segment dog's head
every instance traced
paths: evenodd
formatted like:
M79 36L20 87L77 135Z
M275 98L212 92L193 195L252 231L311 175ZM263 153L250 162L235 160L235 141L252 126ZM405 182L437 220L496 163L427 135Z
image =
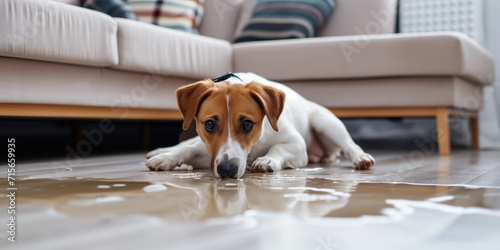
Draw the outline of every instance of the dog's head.
M176 93L178 105L184 118L183 128L187 129L195 118L198 134L206 145L210 157L212 174L218 178L239 178L244 174L247 162L247 156L253 144L258 141L261 135L264 118L266 115L272 128L278 132L278 120L284 106L285 94L278 89L255 82L251 82L245 85L241 84L231 84L227 81L217 82L207 79L179 88Z

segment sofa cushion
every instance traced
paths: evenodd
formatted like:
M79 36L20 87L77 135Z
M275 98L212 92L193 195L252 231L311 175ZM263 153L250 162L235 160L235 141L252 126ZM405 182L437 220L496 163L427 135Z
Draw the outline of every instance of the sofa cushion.
M174 110L178 109L175 93L176 88L194 82L191 80L165 76L152 75L147 73L130 72L112 69L46 62L13 58L0 57L0 76L0 99L2 103L21 103L94 106L109 107L118 114L126 118L127 113L113 108L149 108Z
M483 104L482 86L470 82L459 77L447 76L432 76L428 77L400 77L380 78L358 79L345 79L325 81L306 81L292 82L285 84L302 95L307 99L329 108L358 108L377 107L381 108L388 107L450 107L473 111L480 110Z
M252 16L235 42L241 42L265 40L285 39L296 38L312 37L316 36L318 29L322 27L328 18L336 4L334 0L258 0L254 8Z
M345 36L367 34L385 34L396 33L397 10L398 0L337 0L337 5L334 12L318 35L322 37L337 36Z
M106 68L89 67L73 65L12 58L0 57L0 90L0 100L4 103L22 103L45 104L74 105L133 108L146 108L178 110L175 94L176 89L194 81L186 79L117 70ZM382 78L327 81L306 81L287 83L292 88L308 99L330 108L381 107L428 107L443 106L459 108L470 110L478 110L482 107L483 99L481 87L457 77L437 77Z
M199 28L199 33L203 35L225 40L232 42L234 38L235 29L239 19L241 7L244 3L248 2L248 0L205 0L204 9L204 16Z
M161 1L141 0L128 0L131 7L138 17L140 21L157 25L164 27L185 31L193 33L198 33L197 29L201 22L203 15L203 0L165 0Z
M231 44L226 41L157 26L127 19L115 18L118 25L118 31L119 63L115 68L140 72L146 72L167 75L186 77L190 79L199 79L207 77L214 77L231 70L232 66L232 55Z
M96 66L111 66L118 64L118 54L116 38L117 26L111 17L102 13L66 4L53 1L25 0L0 0L0 35L1 39L0 48L0 55L5 56L57 62Z
M102 12L107 14L113 17L117 17L133 19L137 18L128 5L124 0L80 0L81 6L87 8Z
M344 79L381 77L422 76L441 76L446 75L459 76L476 83L489 84L493 82L494 63L490 54L474 41L464 34L455 32L438 32L440 33L388 34L365 36L327 37L293 40L267 41L237 44L233 45L234 63L234 71L251 71L271 79L281 81Z

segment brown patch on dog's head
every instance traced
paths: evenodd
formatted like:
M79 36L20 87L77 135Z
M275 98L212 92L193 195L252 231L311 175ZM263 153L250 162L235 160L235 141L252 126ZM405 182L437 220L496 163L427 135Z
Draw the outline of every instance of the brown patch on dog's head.
M206 97L210 94L212 90L215 86L215 83L209 79L207 79L179 88L176 92L178 106L183 116L183 129L186 130L190 125L192 121L195 117L201 104Z
M252 82L246 85L248 89L250 94L259 104L264 111L273 129L277 132L279 131L278 120L283 110L285 101L285 94L281 91L273 87L260 84L256 82Z

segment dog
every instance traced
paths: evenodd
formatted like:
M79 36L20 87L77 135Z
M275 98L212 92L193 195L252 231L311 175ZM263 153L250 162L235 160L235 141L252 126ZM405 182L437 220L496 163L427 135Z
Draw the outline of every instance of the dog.
M179 88L176 92L177 102L184 119L182 126L185 131L195 120L198 136L171 147L157 149L146 154L146 166L151 170L171 170L178 166L185 164L200 168L210 168L215 178L241 178L247 170L251 172L274 172L286 168L297 168L304 167L310 162L327 162L334 159L341 150L353 164L354 169L367 170L376 163L371 155L364 152L352 139L344 125L331 111L306 99L290 88L282 84L271 81L252 73L240 73L234 74L230 72L214 79L207 79Z

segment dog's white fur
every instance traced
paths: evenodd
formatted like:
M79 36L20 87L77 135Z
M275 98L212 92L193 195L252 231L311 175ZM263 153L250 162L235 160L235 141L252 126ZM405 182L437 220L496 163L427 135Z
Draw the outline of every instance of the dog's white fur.
M235 74L242 79L245 84L253 81L276 88L284 92L286 96L284 108L278 121L279 132L274 131L266 117L263 123L260 139L252 146L248 155L235 140L229 136L227 141L220 149L215 159L216 167L220 161L224 161L223 157L235 158L239 159L239 166L244 166L255 172L267 172L277 171L283 168L294 168L306 166L311 158L307 152L319 144L324 152L318 156L324 160L328 158L333 159L341 149L356 168L367 169L374 165L375 161L373 157L365 152L353 142L344 125L334 114L327 109L317 104L307 100L287 86L268 80L252 73L240 73ZM210 168L211 164L209 155L203 141L198 136L172 147L162 148L152 151L145 156L150 159L145 164L151 169L170 170L182 164L187 164L196 167ZM232 84L242 84L240 80L234 77L227 80ZM241 177L245 172L245 167L239 167L236 177ZM212 171L215 177L220 178L218 171Z

